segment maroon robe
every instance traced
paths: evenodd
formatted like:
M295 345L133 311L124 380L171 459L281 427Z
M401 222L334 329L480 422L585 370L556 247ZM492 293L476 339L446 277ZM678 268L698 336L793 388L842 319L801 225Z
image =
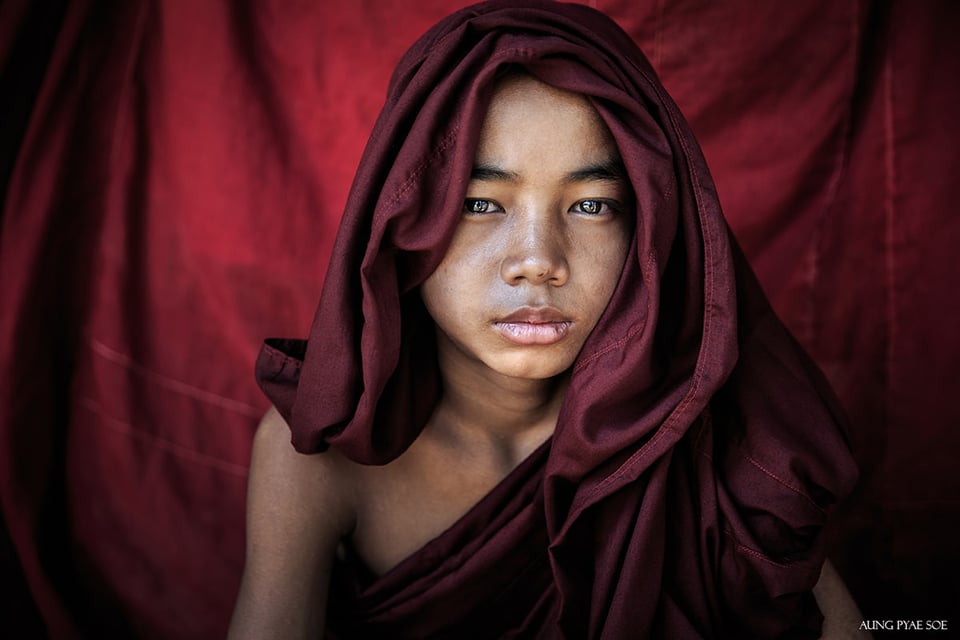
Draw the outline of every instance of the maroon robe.
M635 237L616 291L575 363L554 436L452 527L383 576L370 575L357 557L347 557L335 567L327 617L331 637L448 638L717 638L818 637L821 618L811 593L824 559L823 533L827 512L852 488L856 474L836 403L821 375L777 320L728 232L705 161L685 121L630 38L606 17L587 7L536 2L493 2L458 11L425 34L400 61L352 187L309 341L267 341L257 365L258 381L291 425L294 447L307 454L333 446L358 463L384 464L399 456L416 438L438 401L440 390L431 323L419 300L418 287L440 263L458 221L485 111L496 78L517 66L548 84L587 95L613 134L636 195Z

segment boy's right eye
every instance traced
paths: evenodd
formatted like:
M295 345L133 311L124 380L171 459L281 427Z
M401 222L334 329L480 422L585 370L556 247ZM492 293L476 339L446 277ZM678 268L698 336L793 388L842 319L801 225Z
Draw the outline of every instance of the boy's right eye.
M495 212L499 210L498 206L491 200L471 198L467 198L464 202L463 212L467 214L483 214Z

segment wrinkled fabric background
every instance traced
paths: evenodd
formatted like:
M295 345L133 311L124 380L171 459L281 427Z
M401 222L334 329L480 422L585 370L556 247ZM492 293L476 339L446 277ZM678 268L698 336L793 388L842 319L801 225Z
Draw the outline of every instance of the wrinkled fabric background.
M267 403L252 379L253 362L264 336L307 335L340 212L393 65L418 34L464 2L379 0L312 3L276 0L225 3L4 0L0 5L0 418L0 613L6 630L57 637L210 638L224 635L242 568L246 467L253 430ZM751 0L597 0L641 45L698 135L716 180L723 207L776 309L829 376L851 417L864 479L838 524L834 557L867 618L950 618L960 597L960 476L954 470L960 447L960 336L956 328L960 314L960 216L955 214L960 171L960 41L960 4L945 1L757 3Z

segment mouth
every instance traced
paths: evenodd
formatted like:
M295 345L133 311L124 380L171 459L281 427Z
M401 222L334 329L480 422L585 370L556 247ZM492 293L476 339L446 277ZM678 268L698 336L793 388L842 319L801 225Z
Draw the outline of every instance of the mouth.
M514 344L523 346L532 345L549 345L560 341L568 334L574 322L565 317L559 310L551 307L524 307L502 318L494 323L495 330L505 339Z

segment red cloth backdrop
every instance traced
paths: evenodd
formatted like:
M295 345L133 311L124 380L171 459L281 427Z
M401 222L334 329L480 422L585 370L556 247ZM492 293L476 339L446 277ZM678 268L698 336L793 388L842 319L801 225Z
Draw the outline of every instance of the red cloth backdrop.
M253 362L262 337L306 334L348 185L396 59L422 30L464 2L387 0L318 2L46 2L7 0L0 5L0 166L4 196L0 234L0 625L24 633L46 629L52 637L212 638L225 631L242 567L245 482L251 435L266 403L252 381ZM960 569L960 477L955 468L959 447L960 263L952 253L960 244L955 185L960 171L960 43L960 4L948 0L919 3L602 0L592 3L618 20L641 44L701 139L728 216L777 309L832 379L851 416L864 470L864 484L846 515L834 555L868 618L955 617Z

